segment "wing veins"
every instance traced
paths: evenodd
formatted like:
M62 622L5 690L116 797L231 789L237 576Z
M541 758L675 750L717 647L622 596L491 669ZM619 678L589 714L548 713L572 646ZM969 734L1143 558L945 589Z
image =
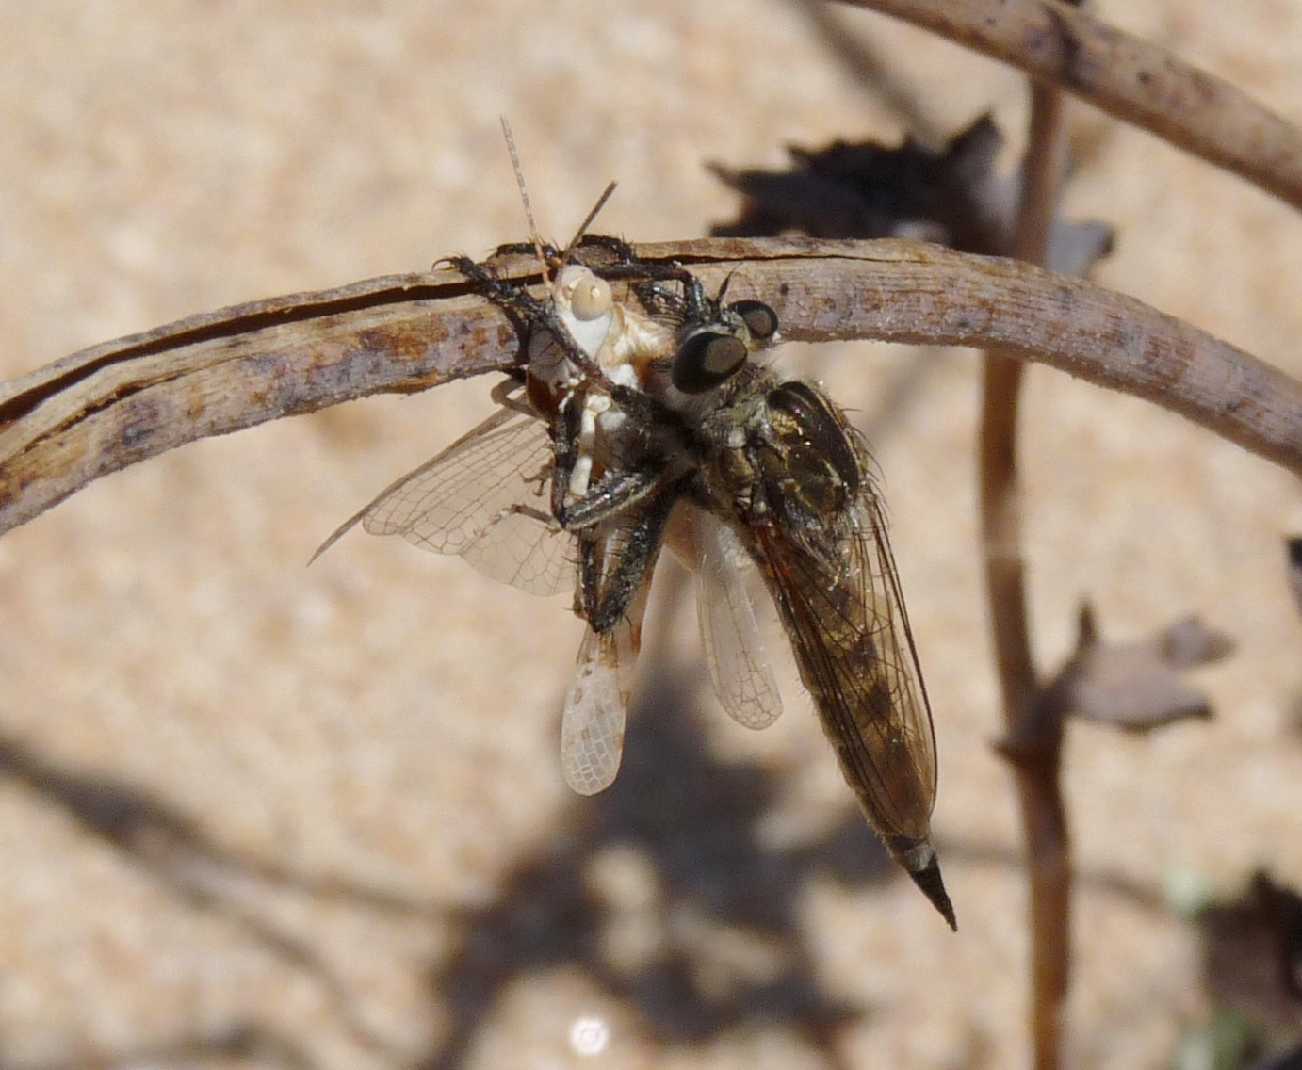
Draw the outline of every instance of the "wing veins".
M840 559L850 561L851 574L834 577L818 558L772 534L758 540L777 599L792 632L793 644L803 672L814 678L811 691L820 710L845 746L837 748L853 777L868 795L880 820L892 826L884 831L916 834L917 815L905 812L921 802L929 818L935 783L934 740L930 713L894 567L874 497L868 493L857 511L860 518L868 520L885 589L878 591L862 525L842 540ZM824 622L831 613L854 633L872 638L876 673L862 678L850 660L829 645ZM907 754L926 799L897 798L889 785L900 781L878 767L892 747L892 736L905 740ZM864 723L854 712L868 707L872 689L868 681L881 675L889 701L887 716ZM855 604L827 593L846 583L856 583L864 610L862 623L844 608ZM912 658L912 672L904 660L895 624L898 618ZM914 679L919 683L915 693L910 685Z

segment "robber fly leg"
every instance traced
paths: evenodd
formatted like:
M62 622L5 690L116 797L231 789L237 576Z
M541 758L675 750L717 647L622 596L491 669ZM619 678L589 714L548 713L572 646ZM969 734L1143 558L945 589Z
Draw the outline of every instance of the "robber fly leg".
M599 532L580 534L579 597L584 616L595 633L601 635L609 632L624 618L635 595L654 567L662 544L666 523L679 494L678 486L672 483L639 512L611 568L607 568L599 551L605 541Z
M491 272L466 256L458 255L444 258L437 264L448 264L478 286L492 302L520 316L530 323L546 315L545 304L533 297L522 286L504 282Z
M617 236L592 233L583 233L577 244L577 248L595 247L607 250L614 256L617 261L625 263L634 261L636 258L631 245L624 239Z
M595 247L604 250L613 260L609 265L587 265L607 280L632 280L646 284L659 284L674 282L681 284L684 290L683 301L691 320L704 320L711 308L701 282L677 261L664 262L644 260L638 256L631 245L621 238L607 235L584 235L579 244L579 248Z
M604 277L625 279L630 278L654 280L687 282L693 277L676 261L662 262L645 260L639 257L632 246L622 238L609 235L585 234L579 242L578 249L595 248L605 251L612 263L608 264L587 265Z
M582 431L584 408L581 404L566 405L558 432L553 441L555 460L552 476L551 503L553 517L562 528L578 531L589 529L620 515L635 506L666 483L669 474L663 465L646 466L626 471L611 471L591 484L591 455L582 448L586 438Z
M562 527L574 531L584 531L625 514L670 483L674 477L662 466L650 466L625 472L611 472L595 482L584 495L575 500L563 504L557 518Z
M609 411L611 404L627 394L629 402L636 402L638 407L657 404L639 391L615 385L611 396L587 391L571 394L562 405L560 416L552 434L554 461L551 505L556 521L564 528L574 530L591 528L632 508L679 474L658 458L631 468L619 468L607 472L594 483L593 474L596 458L597 422L601 415Z
M535 255L539 249L531 242L505 243L496 247L489 259L511 255ZM548 263L559 258L560 253L555 246L549 243L542 243L541 250Z
M622 263L595 269L602 277L611 280L633 280L643 283L659 283L674 282L682 284L689 291L693 285L700 286L699 281L677 261L659 262L635 259L629 263Z
M579 460L580 446L580 429L583 417L584 402L581 395L571 395L562 403L558 419L550 430L554 459L551 486L551 507L554 518L563 528L566 512L566 499L574 479L574 472Z

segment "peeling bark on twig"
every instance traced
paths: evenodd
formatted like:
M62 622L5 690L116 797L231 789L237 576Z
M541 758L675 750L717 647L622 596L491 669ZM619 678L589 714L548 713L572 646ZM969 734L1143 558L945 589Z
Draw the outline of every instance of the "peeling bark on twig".
M871 9L908 21L1018 68L1037 79L1053 82L1115 117L1145 129L1210 162L1237 174L1293 205L1302 209L1302 132L1234 86L1183 61L1158 46L1122 32L1058 0L1002 0L997 5L984 0L842 0L851 5Z
M518 334L503 314L451 270L377 279L342 288L251 303L91 348L0 387L0 532L30 519L98 477L187 442L382 392L411 392L449 380L509 368L517 358ZM814 341L873 338L904 343L1003 347L1020 358L1042 361L1082 378L1156 402L1302 476L1302 384L1246 353L1120 294L1008 260L971 256L913 242L712 239L636 246L644 259L682 261L713 288L735 271L730 293L755 292L774 305L789 339ZM537 270L532 258L516 257L497 264L504 277L526 279Z

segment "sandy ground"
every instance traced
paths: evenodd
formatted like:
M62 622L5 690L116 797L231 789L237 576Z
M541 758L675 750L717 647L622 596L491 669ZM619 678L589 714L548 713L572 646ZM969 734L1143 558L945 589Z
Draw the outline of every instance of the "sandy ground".
M896 550L937 713L942 789L934 822L962 930L952 936L862 830L804 700L766 734L746 734L699 693L699 650L690 616L680 612L631 731L625 773L607 796L578 801L559 780L556 713L580 632L563 599L539 600L493 584L462 564L356 534L307 572L302 563L342 516L488 412L488 382L457 384L414 399L374 399L188 447L104 480L0 542L0 1066L567 1067L1023 1066L1024 906L1013 805L1005 773L987 746L998 724L976 553L972 452L979 366L973 354L864 346L789 355L862 415L885 474ZM586 4L49 2L0 13L7 58L0 68L0 374L13 377L83 346L238 301L419 268L453 250L477 254L525 232L496 117L512 117L544 229L565 236L609 177L622 183L600 226L639 239L692 237L736 207L700 164L777 165L785 143L899 134L902 116L840 64L806 16L779 0ZM1302 625L1283 585L1281 533L1302 529L1302 492L1285 473L1152 407L1036 370L1028 394L1029 549L1037 652L1047 666L1071 647L1077 599L1092 597L1110 636L1135 637L1196 610L1240 640L1237 657L1198 676L1219 716L1142 742L1084 725L1071 733L1067 782L1081 875L1070 1051L1076 1067L1165 1067L1181 1032L1203 1012L1195 934L1163 899L1173 881L1234 891L1258 864L1302 884L1302 751L1293 711L1302 683ZM1285 205L1083 107L1077 112L1083 156L1068 211L1116 223L1121 243L1099 278L1302 375L1302 224ZM1302 122L1302 8L1282 0L1234 9L1167 1L1099 6ZM989 108L1018 141L1026 95L1016 74L887 20L836 9L843 34L869 41L931 125L955 130Z

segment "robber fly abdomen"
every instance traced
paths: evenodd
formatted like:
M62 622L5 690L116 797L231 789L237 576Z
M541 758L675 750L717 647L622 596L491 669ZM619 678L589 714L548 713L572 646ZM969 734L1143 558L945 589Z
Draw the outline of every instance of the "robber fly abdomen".
M726 517L759 568L789 636L801 678L812 696L843 773L871 826L952 926L954 915L928 836L936 784L934 738L930 712L865 445L839 408L815 386L798 380L780 382L768 371L747 365L722 387L712 408L698 421L701 461L694 490L703 507Z

